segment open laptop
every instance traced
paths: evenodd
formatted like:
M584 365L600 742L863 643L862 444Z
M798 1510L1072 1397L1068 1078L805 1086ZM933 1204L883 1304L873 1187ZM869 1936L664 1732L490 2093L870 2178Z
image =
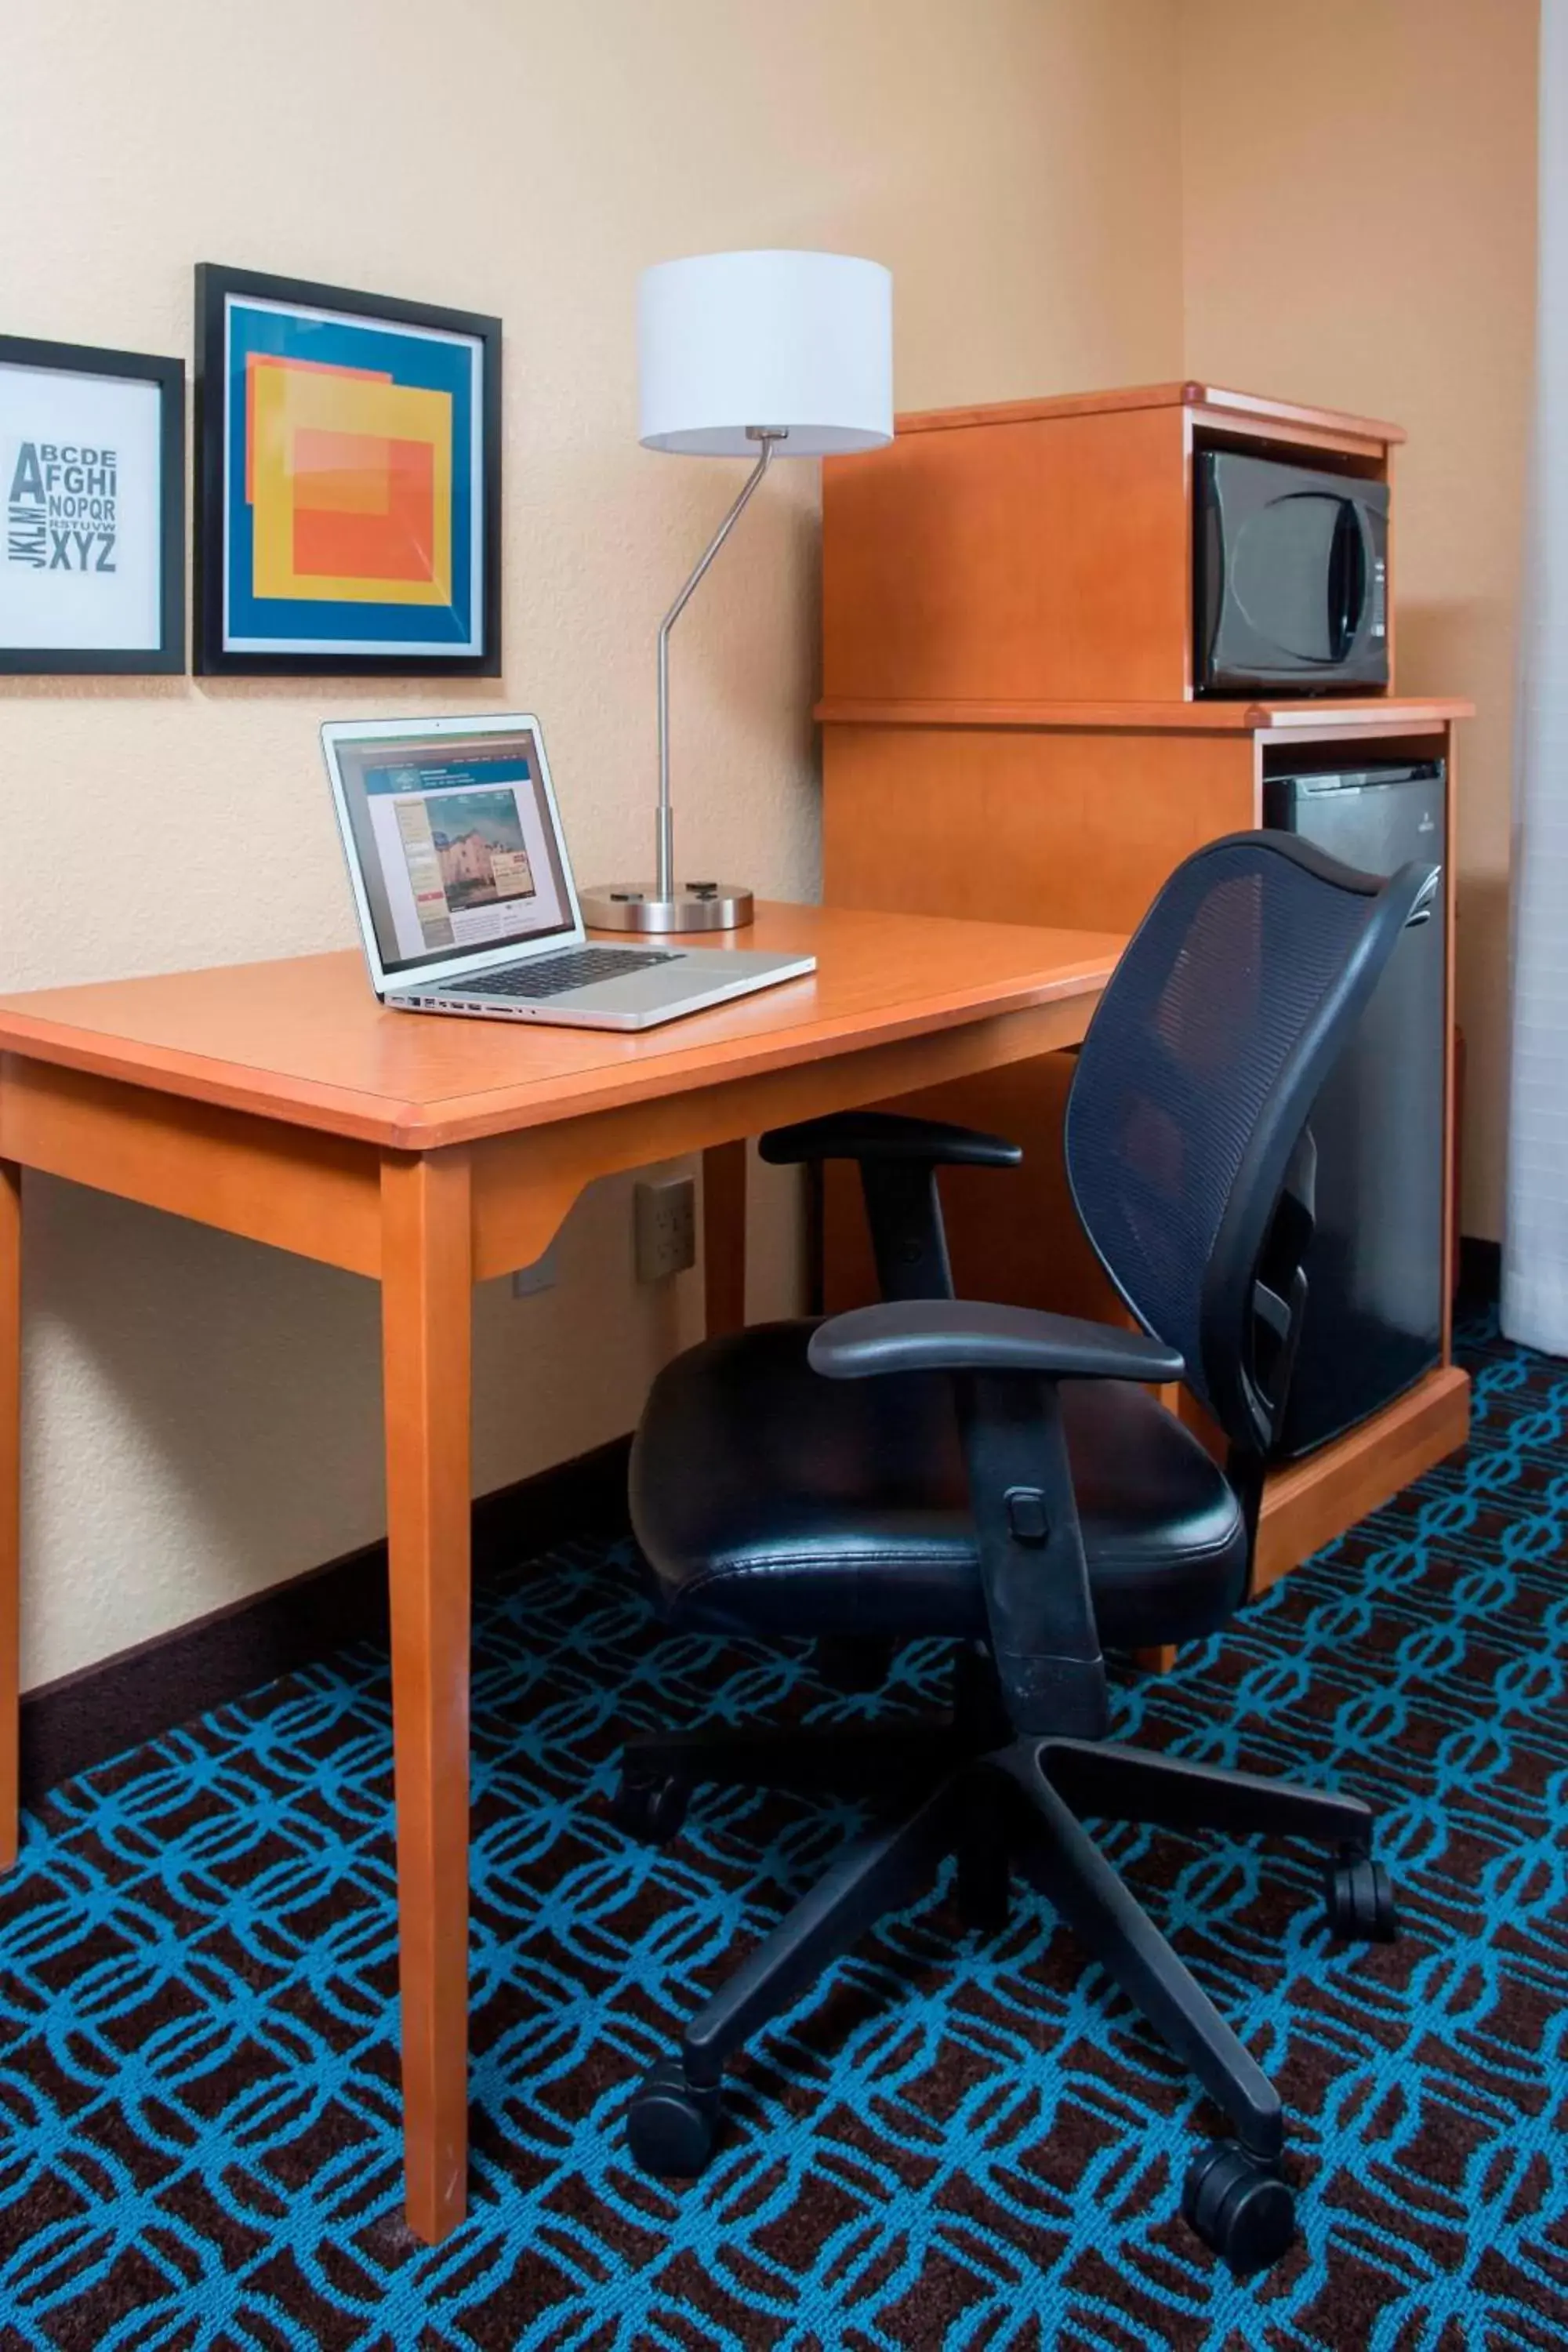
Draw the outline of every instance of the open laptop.
M816 957L658 942L628 946L587 940L536 718L508 716L420 720L328 722L322 741L373 983L384 1003L404 1009L616 1030L641 1030L814 971Z

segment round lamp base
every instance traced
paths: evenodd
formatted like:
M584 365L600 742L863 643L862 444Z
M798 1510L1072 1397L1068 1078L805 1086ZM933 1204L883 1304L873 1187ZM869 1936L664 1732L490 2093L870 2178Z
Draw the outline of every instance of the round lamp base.
M665 934L733 929L752 924L754 904L750 889L726 883L691 882L678 887L673 897L659 898L653 884L610 884L583 892L580 900L584 921L589 929Z

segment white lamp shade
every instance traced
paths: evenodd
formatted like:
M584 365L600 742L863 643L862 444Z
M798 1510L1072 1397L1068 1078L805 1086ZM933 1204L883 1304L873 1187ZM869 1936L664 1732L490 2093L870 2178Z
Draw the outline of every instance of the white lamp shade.
M685 454L755 457L758 445L746 437L748 425L785 431L774 456L820 456L875 447L893 438L891 276L881 265L861 258L808 251L759 250L702 256L663 263L643 271L638 290L640 439L648 447Z

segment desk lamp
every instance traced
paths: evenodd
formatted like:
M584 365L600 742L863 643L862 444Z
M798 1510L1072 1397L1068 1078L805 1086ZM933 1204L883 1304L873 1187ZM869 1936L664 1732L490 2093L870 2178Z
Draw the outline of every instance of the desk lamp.
M751 889L727 884L675 881L668 733L668 642L670 631L776 457L818 457L879 446L892 438L891 280L889 270L867 259L807 251L760 250L702 256L659 264L642 273L638 291L640 437L644 446L675 454L755 458L745 483L660 625L658 639L658 788L653 881L606 886L583 894L583 915L590 927L650 932L735 929L752 921Z

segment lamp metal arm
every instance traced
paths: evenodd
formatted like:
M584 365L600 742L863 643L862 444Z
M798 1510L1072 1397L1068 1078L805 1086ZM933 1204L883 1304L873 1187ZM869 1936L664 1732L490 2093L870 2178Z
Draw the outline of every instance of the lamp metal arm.
M658 899L668 900L674 894L673 821L670 793L668 707L668 639L672 628L764 477L778 442L787 438L787 429L748 426L747 436L762 444L757 462L661 623L658 638L658 798L656 819L656 889Z

